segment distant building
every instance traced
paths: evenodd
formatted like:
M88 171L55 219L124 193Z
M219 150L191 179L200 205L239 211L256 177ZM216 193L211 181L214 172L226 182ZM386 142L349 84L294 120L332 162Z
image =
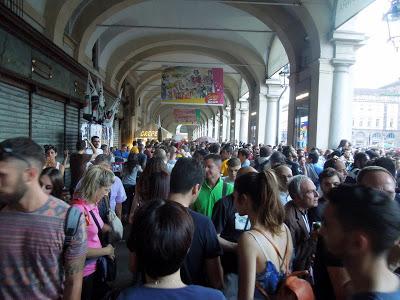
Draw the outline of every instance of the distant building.
M400 81L377 89L354 89L354 97L352 105L353 123L352 138L352 142L355 147L366 147L373 146L389 148L396 148L400 147L400 125L399 120L400 110Z

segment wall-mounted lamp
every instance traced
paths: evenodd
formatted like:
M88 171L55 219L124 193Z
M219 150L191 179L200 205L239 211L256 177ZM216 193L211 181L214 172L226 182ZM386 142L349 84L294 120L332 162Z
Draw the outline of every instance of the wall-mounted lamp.
M231 123L235 123L235 120L231 120Z
M298 100L300 100L308 97L309 95L309 93L307 92L305 93L304 93L297 95L295 99Z
M389 38L396 50L397 51L399 50L400 46L400 0L392 0L391 2L391 6L388 12L384 15L384 19L386 20L388 26Z
M37 59L32 59L32 66L31 70L38 75L43 78L49 80L47 79L51 79L54 77L53 70L51 66Z
M251 116L255 116L257 113L258 112L253 112L252 111Z

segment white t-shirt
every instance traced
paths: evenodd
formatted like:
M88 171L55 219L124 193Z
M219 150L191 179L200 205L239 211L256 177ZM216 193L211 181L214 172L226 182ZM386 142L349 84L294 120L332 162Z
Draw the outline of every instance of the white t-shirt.
M85 151L86 154L93 154L93 150L91 148L87 148ZM97 154L103 154L103 150L99 148L97 148Z

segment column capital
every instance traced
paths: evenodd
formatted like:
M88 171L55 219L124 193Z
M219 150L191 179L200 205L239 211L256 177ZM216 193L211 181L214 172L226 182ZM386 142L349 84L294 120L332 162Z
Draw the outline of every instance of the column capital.
M284 88L281 84L280 80L271 78L266 80L265 85L262 85L260 89L260 93L267 97L268 101L272 101L270 100L276 98L279 98Z
M240 106L239 110L243 112L246 111L250 110L249 109L249 102L247 101L240 101L239 104L240 102Z
M350 66L355 63L356 59L355 54L356 50L362 46L366 44L366 38L365 34L352 31L339 30L335 30L332 34L331 41L334 46L334 58L332 59L332 63L335 67L338 66L346 66L344 65Z

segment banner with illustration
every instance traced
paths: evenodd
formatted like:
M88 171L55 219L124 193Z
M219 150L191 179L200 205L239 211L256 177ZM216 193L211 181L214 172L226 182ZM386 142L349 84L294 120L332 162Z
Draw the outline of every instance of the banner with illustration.
M183 125L196 125L200 124L200 109L174 109L173 112L176 122Z
M161 80L161 102L165 104L177 104L200 105L213 105L222 106L224 102L223 75L223 68L199 68L175 66L164 68Z

